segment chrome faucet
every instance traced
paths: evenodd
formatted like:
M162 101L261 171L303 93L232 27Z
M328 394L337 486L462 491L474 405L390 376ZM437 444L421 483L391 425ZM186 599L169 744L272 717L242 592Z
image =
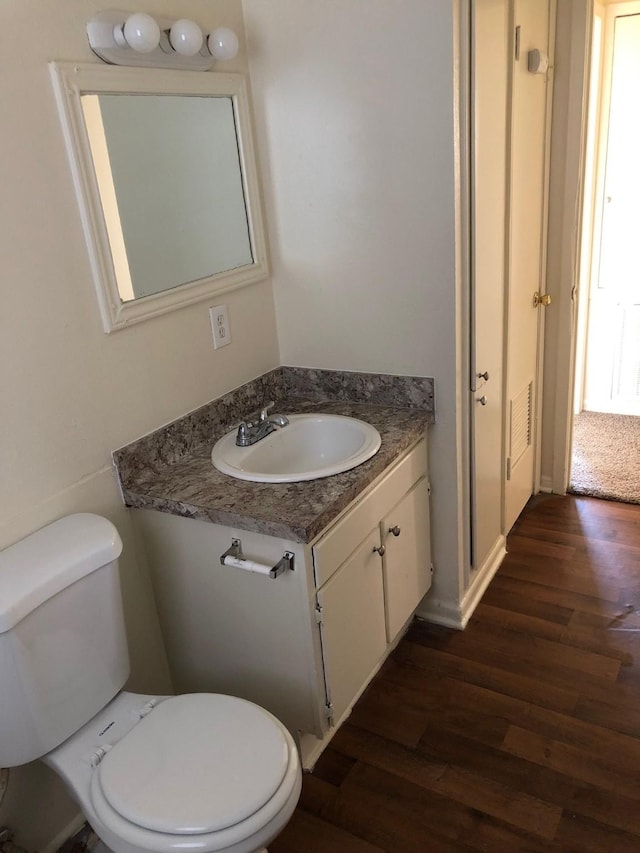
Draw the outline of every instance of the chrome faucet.
M290 423L286 416L280 414L268 415L269 410L275 405L273 401L258 412L254 413L248 417L239 425L236 437L236 445L242 447L251 446L264 438L271 433L275 431L276 426L281 427L285 427Z

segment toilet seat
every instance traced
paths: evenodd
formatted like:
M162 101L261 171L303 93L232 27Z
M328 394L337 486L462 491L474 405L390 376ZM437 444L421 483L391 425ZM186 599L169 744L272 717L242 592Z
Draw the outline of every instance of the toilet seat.
M226 848L262 830L287 805L299 775L299 760L291 736L281 723L259 706L235 697L213 694L189 694L164 700L108 751L91 777L91 799L97 816L113 833L129 844L160 853L185 848L211 851Z

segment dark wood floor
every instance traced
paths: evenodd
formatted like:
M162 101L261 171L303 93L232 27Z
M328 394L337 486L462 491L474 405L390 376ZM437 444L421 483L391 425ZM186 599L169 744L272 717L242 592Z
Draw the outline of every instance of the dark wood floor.
M270 847L270 853L343 853L473 851L565 851L640 852L640 507L586 498L540 496L532 501L509 537L509 553L464 633L416 622L321 757L313 774L305 776L300 804L285 832Z

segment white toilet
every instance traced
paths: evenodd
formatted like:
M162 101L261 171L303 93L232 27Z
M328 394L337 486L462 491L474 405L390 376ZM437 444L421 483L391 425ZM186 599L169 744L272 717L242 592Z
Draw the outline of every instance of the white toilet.
M215 694L190 694L174 697L140 695L121 691L129 673L117 561L123 545L115 528L108 520L92 514L76 514L59 520L0 553L0 767L12 767L40 758L62 777L98 836L115 853L165 853L184 850L247 853L260 850L283 829L295 809L301 789L301 769L296 747L288 730L266 710L239 698Z

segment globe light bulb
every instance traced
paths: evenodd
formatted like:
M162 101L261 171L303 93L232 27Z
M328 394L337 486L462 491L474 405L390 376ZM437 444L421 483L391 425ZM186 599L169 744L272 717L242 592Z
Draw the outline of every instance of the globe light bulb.
M169 34L170 43L173 49L178 53L185 56L193 56L199 52L202 46L204 38L202 31L196 23L188 19L179 19L171 27Z
M148 53L154 50L158 47L160 40L160 29L158 23L149 15L145 13L134 13L127 18L122 31L127 45L137 52L144 53Z
M215 30L209 35L207 43L208 49L212 56L217 60L228 60L234 58L237 54L239 45L237 36L234 31L226 27L220 27Z

